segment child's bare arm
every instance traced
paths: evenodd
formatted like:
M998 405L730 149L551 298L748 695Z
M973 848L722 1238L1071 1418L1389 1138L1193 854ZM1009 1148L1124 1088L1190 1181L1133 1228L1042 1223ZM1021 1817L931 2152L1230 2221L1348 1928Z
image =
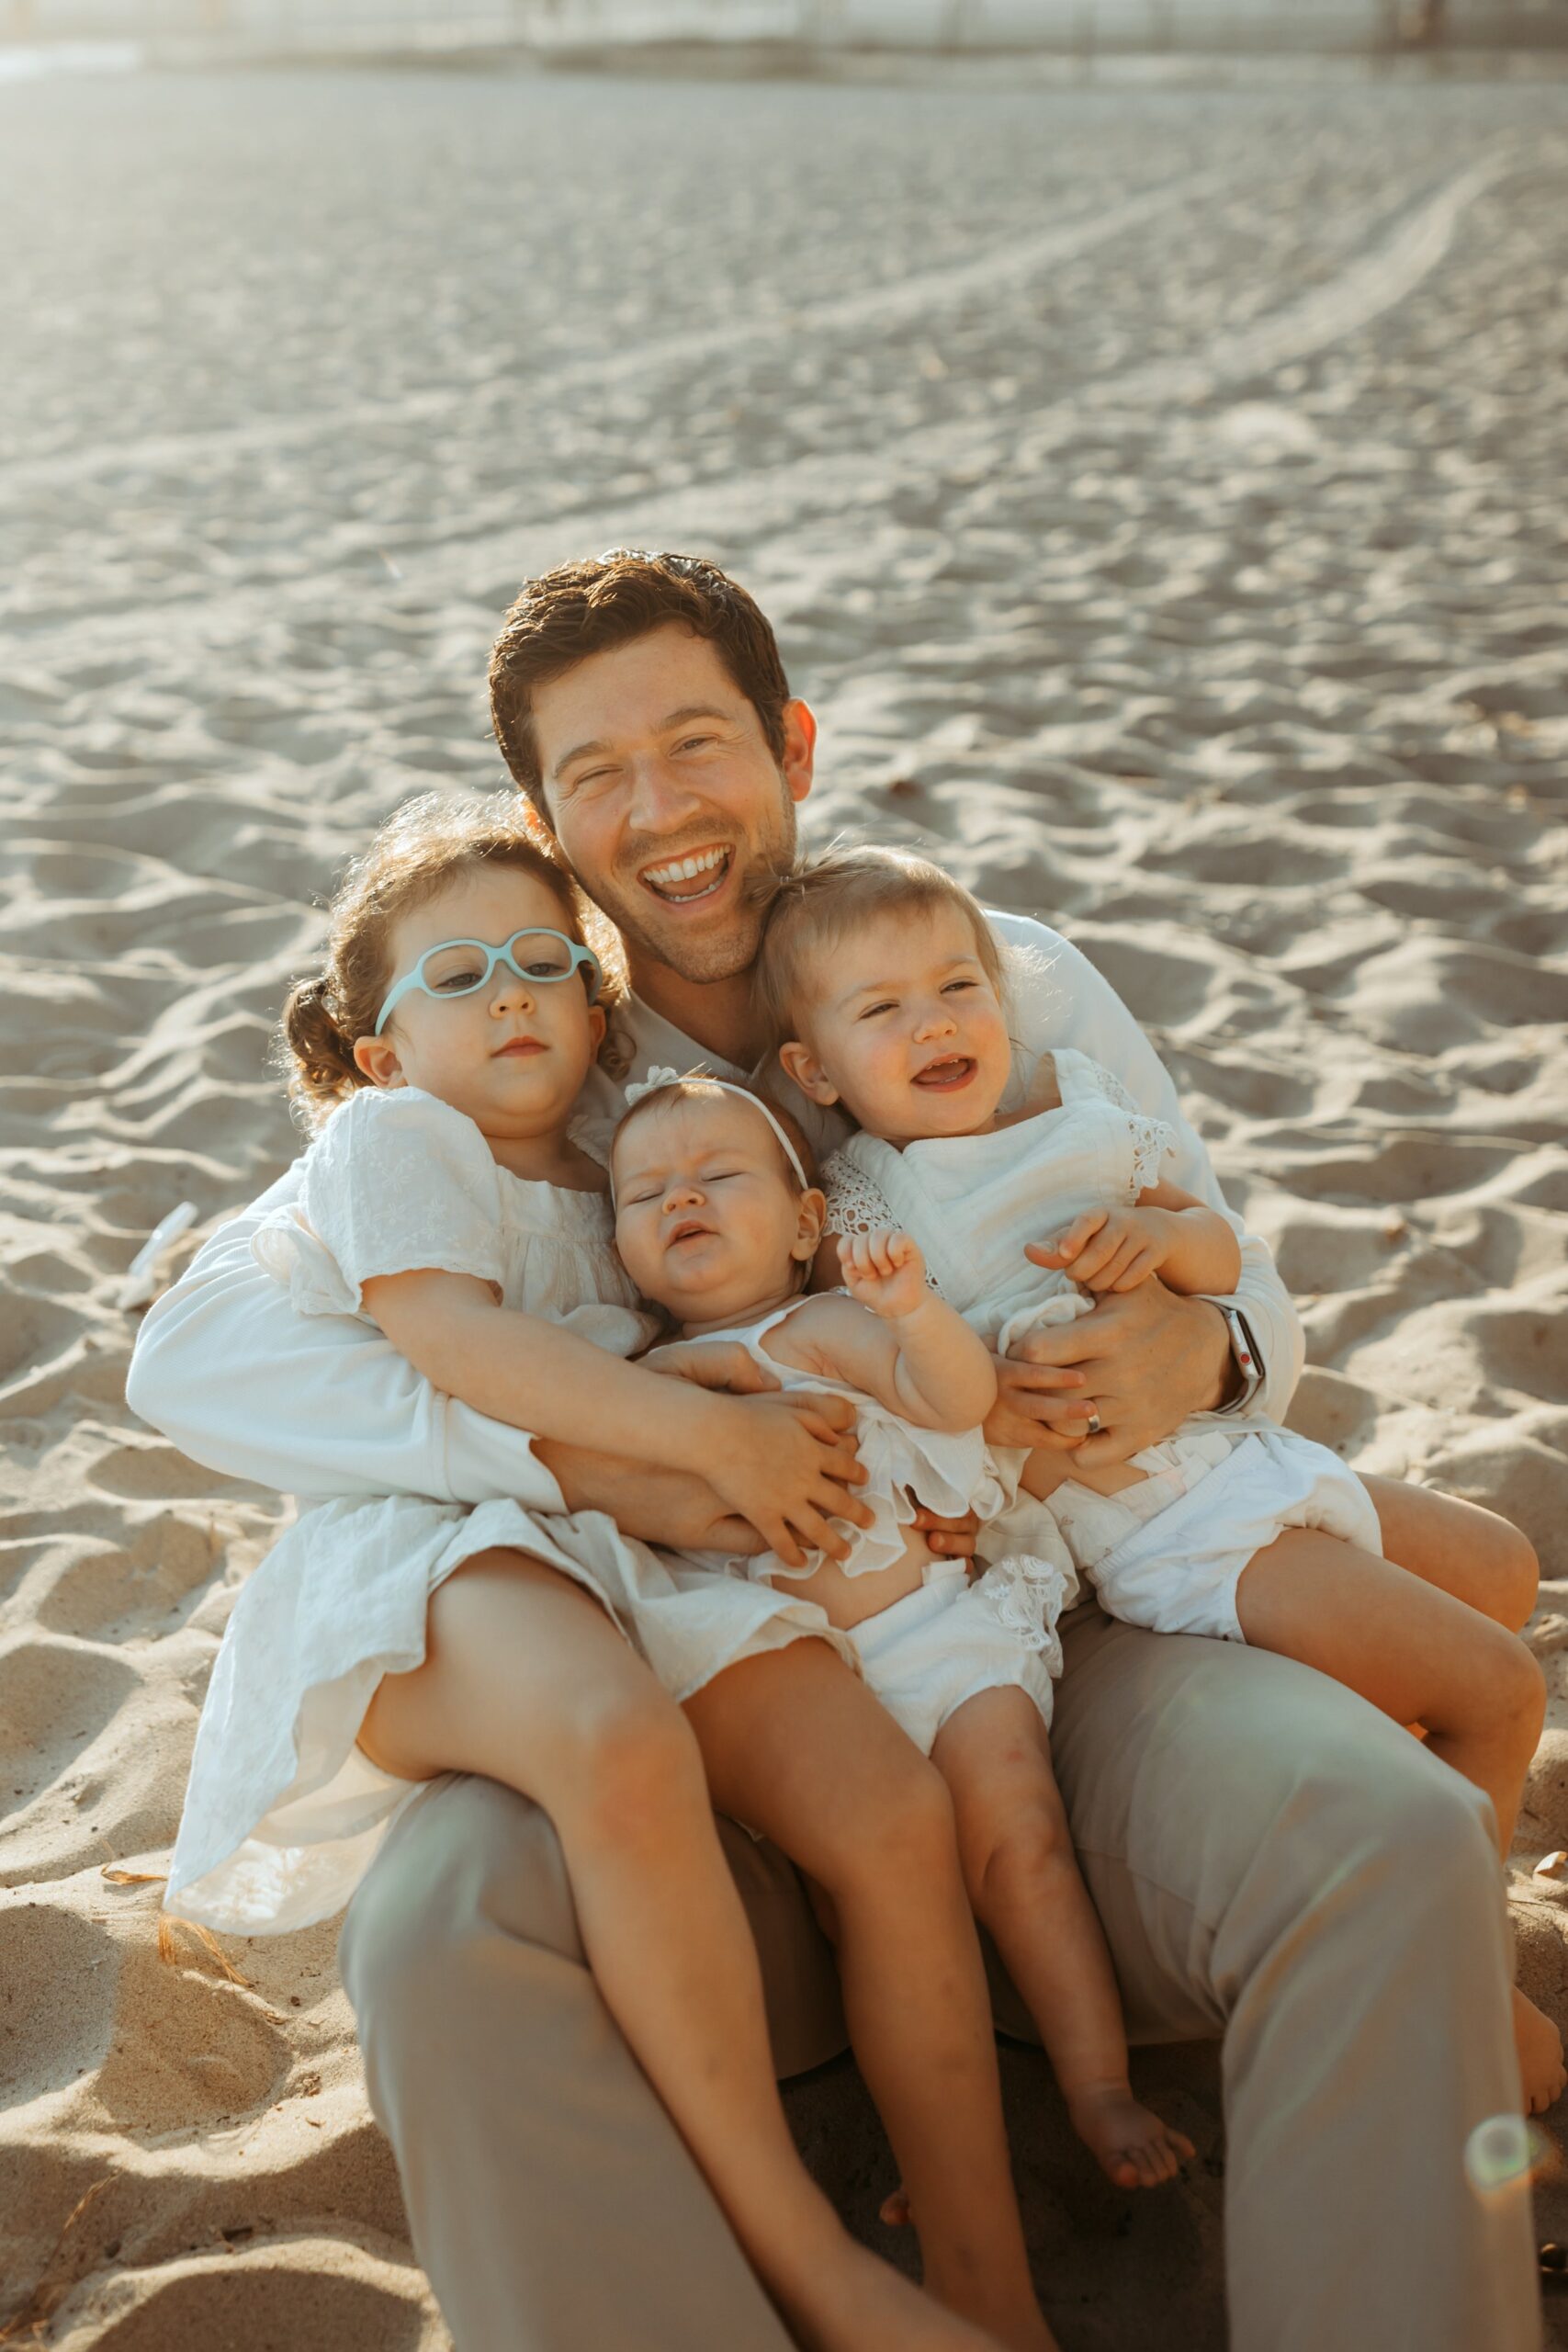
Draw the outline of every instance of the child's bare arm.
M838 1453L837 1431L811 1409L811 1399L746 1398L709 1393L687 1381L662 1378L549 1321L503 1307L486 1281L432 1269L375 1278L364 1284L364 1306L395 1347L435 1386L479 1411L544 1438L581 1442L589 1430L607 1453L700 1473L789 1565L801 1565L801 1544L841 1557L846 1545L828 1518L845 1510L844 1487L829 1475Z
M1090 1292L1128 1291L1157 1272L1168 1289L1179 1295L1231 1295L1240 1277L1241 1253L1235 1231L1222 1216L1191 1195L1164 1182L1141 1192L1136 1208L1088 1212L1051 1243L1029 1253L1043 1264L1060 1267Z
M849 1295L812 1298L761 1344L784 1361L858 1387L917 1426L952 1431L977 1426L995 1402L996 1374L988 1351L957 1314L926 1287L923 1259L912 1238L902 1232L846 1236L840 1245L840 1275Z

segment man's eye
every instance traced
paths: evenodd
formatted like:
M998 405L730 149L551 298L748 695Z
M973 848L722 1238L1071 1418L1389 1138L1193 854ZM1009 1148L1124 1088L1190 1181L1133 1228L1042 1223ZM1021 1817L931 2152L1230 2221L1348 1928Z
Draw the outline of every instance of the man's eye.
M717 739L710 734L685 738L675 748L681 752L705 747L716 742Z

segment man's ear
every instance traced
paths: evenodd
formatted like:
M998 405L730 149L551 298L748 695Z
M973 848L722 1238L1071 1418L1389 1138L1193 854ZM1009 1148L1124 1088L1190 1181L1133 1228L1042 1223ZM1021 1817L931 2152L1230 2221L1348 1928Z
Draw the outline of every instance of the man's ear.
M808 1046L798 1040L789 1040L778 1048L778 1060L786 1074L809 1099L825 1107L839 1102L838 1091Z
M400 1087L406 1084L395 1046L389 1037L370 1035L357 1038L353 1048L354 1059L362 1075L373 1085L383 1088Z
M818 724L807 702L796 698L785 704L782 716L784 747L780 765L790 797L797 804L805 800L812 787Z
M826 1196L820 1189L811 1187L801 1196L798 1230L790 1253L797 1261L809 1264L815 1257L823 1233L827 1212Z

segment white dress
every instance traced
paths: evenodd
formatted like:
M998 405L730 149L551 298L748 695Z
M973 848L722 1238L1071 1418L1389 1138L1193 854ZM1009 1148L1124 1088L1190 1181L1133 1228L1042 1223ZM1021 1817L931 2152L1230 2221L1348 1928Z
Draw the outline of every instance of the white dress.
M1022 1687L1050 1725L1054 1680L1063 1667L1056 1619L1075 1589L1071 1566L1054 1527L1046 1521L1044 1555L1008 1553L971 1584L964 1564L932 1556L924 1565L922 1587L849 1629L835 1629L815 1603L807 1603L819 1631L859 1672L924 1753L955 1709L984 1689ZM839 1394L855 1405L860 1461L868 1476L857 1495L874 1512L870 1526L851 1530L851 1549L839 1569L849 1578L876 1574L903 1561L917 1502L944 1516L996 1517L1007 1499L979 1429L950 1433L919 1429L855 1387L784 1363L761 1346L765 1337L807 1301L802 1298L750 1325L705 1334L705 1339L740 1343L778 1379L783 1390ZM649 1621L664 1616L670 1646L683 1643L686 1655L655 1661L663 1679L693 1689L709 1677L716 1633L724 1625L737 1590L784 1588L812 1575L820 1555L795 1569L772 1552L749 1557L691 1552L671 1561L679 1598L643 1611L637 1627L652 1656ZM798 1617L788 1621L788 1638L808 1628Z
M596 1511L548 1516L503 1498L469 1506L397 1496L323 1504L304 1514L254 1572L236 1601L204 1702L166 1900L181 1915L233 1933L281 1932L330 1917L346 1903L396 1815L422 1786L381 1773L355 1745L380 1678L423 1663L429 1596L464 1561L496 1545L521 1548L587 1588L639 1647L638 1617L676 1593L661 1558ZM499 1166L472 1121L421 1091L365 1089L336 1112L306 1157L299 1193L257 1229L252 1250L304 1316L359 1316L363 1285L370 1277L429 1267L473 1274L493 1284L506 1306L555 1320L624 1357L657 1332L615 1251L609 1198L524 1180ZM729 1658L766 1646L815 1627L793 1600L759 1589L728 1619Z
M1142 1114L1119 1081L1083 1054L1064 1047L1053 1056L1059 1103L987 1135L918 1140L900 1148L858 1131L830 1158L824 1171L830 1230L857 1232L901 1226L920 1244L933 1286L998 1353L1010 1353L1031 1330L1092 1312L1093 1299L1063 1271L1034 1266L1024 1247L1091 1210L1130 1205L1155 1182L1176 1141L1168 1126ZM1045 1511L1108 1611L1136 1624L1242 1640L1235 1593L1247 1562L1288 1526L1317 1526L1375 1552L1382 1547L1375 1511L1365 1488L1336 1454L1257 1415L1185 1424L1172 1438L1131 1458L1145 1480L1108 1498L1069 1479L1043 1505L1019 1495L1002 1523L1013 1542L1026 1537ZM998 1465L1014 1487L1024 1456L998 1453Z

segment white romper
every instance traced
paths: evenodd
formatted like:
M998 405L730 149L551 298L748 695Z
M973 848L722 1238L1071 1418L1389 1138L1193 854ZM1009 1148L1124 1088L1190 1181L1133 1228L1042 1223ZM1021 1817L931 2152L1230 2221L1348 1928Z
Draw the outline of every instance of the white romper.
M1143 1114L1117 1079L1081 1053L1063 1047L1053 1056L1060 1103L987 1135L912 1141L901 1149L858 1131L827 1162L829 1230L859 1232L900 1226L921 1246L934 1287L998 1353L1009 1353L1031 1330L1092 1312L1092 1298L1065 1272L1034 1266L1023 1248L1089 1211L1130 1205L1155 1182L1175 1140L1169 1127ZM1190 1420L1170 1439L1131 1458L1145 1481L1108 1498L1069 1479L1043 1506L1020 1496L1005 1523L1016 1533L1047 1510L1108 1613L1153 1629L1244 1639L1235 1611L1235 1589L1247 1561L1289 1526L1315 1526L1375 1552L1382 1549L1376 1512L1364 1487L1332 1452L1256 1415ZM998 1453L998 1467L1015 1485L1024 1455Z
M1063 1667L1056 1619L1075 1590L1071 1566L1053 1529L1046 1525L1046 1556L1013 1553L997 1559L971 1584L964 1563L933 1556L925 1564L923 1586L848 1629L833 1629L818 1610L823 1634L863 1674L874 1693L922 1751L928 1754L942 1724L969 1698L987 1689L1017 1686L1028 1692L1047 1727L1052 1718L1054 1680ZM884 1571L903 1560L917 1502L944 1516L995 1517L1006 1498L979 1429L942 1433L917 1427L858 1389L783 1363L760 1343L806 1301L799 1299L752 1324L703 1336L741 1344L789 1390L840 1394L855 1404L860 1462L869 1475L858 1497L874 1510L872 1525L854 1531L840 1573L852 1578ZM690 1552L671 1570L690 1609L694 1668L705 1642L706 1609L719 1624L728 1588L739 1582L784 1589L811 1574L819 1555L793 1569L773 1553L749 1557Z
M321 1504L303 1514L247 1579L230 1619L203 1707L166 1902L186 1917L232 1933L284 1932L332 1916L346 1903L395 1817L422 1786L380 1772L355 1744L379 1679L423 1663L430 1594L468 1558L497 1545L523 1549L587 1588L641 1648L640 1619L657 1626L680 1598L661 1557L598 1511L547 1515L500 1498L472 1506L400 1496ZM362 1284L374 1276L427 1268L469 1273L494 1284L508 1307L553 1319L622 1357L642 1346L657 1329L615 1252L609 1197L524 1180L501 1168L471 1120L421 1091L365 1089L336 1112L307 1154L296 1201L271 1213L251 1245L303 1315L362 1316ZM729 1648L717 1663L818 1630L819 1610L754 1587L739 1590L724 1623Z

